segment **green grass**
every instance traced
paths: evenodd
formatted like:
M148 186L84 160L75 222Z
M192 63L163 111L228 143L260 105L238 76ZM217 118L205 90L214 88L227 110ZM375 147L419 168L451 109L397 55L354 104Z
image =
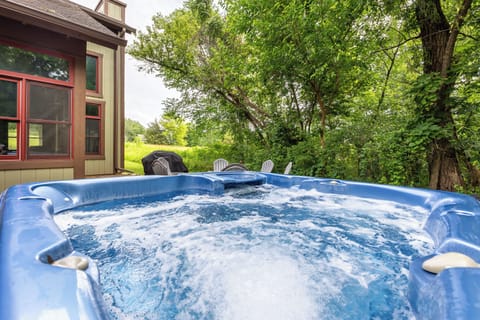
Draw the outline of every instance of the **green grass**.
M138 175L143 175L144 173L141 159L150 153L157 150L168 151L174 152L180 155L190 172L199 172L212 170L213 161L221 156L221 148L197 147L188 147L165 145L155 145L132 142L127 142L125 145L125 168L134 172Z

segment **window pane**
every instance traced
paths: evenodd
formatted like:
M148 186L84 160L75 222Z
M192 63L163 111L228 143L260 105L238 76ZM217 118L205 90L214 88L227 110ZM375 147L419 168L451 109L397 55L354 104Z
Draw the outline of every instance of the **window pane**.
M0 80L0 117L10 117L17 118L17 83L15 82Z
M29 119L37 119L57 121L70 121L70 89L61 87L43 86L39 84L31 83L29 87Z
M86 58L86 89L88 90L97 91L97 70L98 58L94 56L87 55Z
M86 107L86 115L89 116L96 116L96 117L100 116L99 109L99 105L93 104L88 104L87 102Z
M99 154L100 150L100 120L94 119L86 119L86 153L91 154Z
M0 44L0 69L16 72L58 80L67 81L69 80L69 62L65 59L49 55Z
M17 122L2 120L0 120L0 155L17 155L17 145L18 129L17 131L18 124Z
M28 155L68 155L69 153L70 130L69 125L63 124L46 124L30 123L28 127Z
M29 146L32 147L39 147L43 146L43 126L40 124L30 124L29 127Z

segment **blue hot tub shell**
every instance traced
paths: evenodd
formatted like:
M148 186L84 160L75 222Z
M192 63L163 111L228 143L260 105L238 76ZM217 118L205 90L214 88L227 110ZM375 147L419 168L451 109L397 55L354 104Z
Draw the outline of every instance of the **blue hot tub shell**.
M109 315L103 301L96 264L87 257L90 266L84 271L54 266L49 263L67 256L83 256L73 249L70 242L54 223L52 216L62 211L85 205L106 201L141 197L162 196L168 197L176 194L189 193L201 193L220 194L227 188L245 184L270 184L288 188L313 189L323 192L394 201L404 204L425 207L430 213L426 221L425 228L432 238L436 249L430 256L419 258L411 262L408 295L416 319L474 319L480 312L480 268L450 268L436 275L422 270L422 262L434 255L451 251L461 252L480 262L480 203L472 197L460 194L419 189L305 177L249 172L225 172L221 173L203 173L174 176L152 176L77 180L26 184L11 187L0 196L0 319L108 319Z

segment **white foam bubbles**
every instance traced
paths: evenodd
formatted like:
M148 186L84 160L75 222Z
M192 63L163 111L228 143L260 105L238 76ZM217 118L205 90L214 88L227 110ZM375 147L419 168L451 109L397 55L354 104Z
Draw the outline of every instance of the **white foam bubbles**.
M108 291L107 297L116 307L125 302L121 310L135 318L218 319L333 319L339 316L344 319L350 319L344 313L354 309L351 319L363 314L368 319L369 299L362 299L372 292L381 295L383 288L376 289L390 270L385 263L398 264L399 275L388 281L395 283L401 277L406 278L404 265L409 253L395 247L393 251L379 247L388 242L395 244L401 239L421 249L427 247L420 229L423 210L402 207L395 203L320 193L314 190L282 189L260 187L233 192L222 197L199 195L180 196L173 200L132 206L125 205L107 210L81 212L75 211L57 216L55 220L64 230L84 223L94 229L98 245L94 255L117 247L116 254L129 265L119 266L123 261L102 265L101 272L103 282ZM136 308L152 305L152 310L139 312ZM249 196L259 190L260 199ZM143 265L148 269L141 271L135 269ZM395 260L404 254L404 260ZM126 287L128 292L119 292Z
M282 319L288 320L305 319L317 319L319 308L315 300L315 294L309 286L309 276L301 266L292 258L275 252L272 248L263 247L255 250L256 252L243 253L228 261L226 266L228 271L222 273L222 281L225 292L223 307L219 312L218 319L245 320Z

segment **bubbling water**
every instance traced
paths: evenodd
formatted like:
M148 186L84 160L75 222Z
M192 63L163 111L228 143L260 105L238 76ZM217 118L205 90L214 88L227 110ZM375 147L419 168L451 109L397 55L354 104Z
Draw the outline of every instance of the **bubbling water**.
M421 226L427 214L422 208L404 206L397 203L295 189L284 189L266 185L232 190L221 196L203 195L182 195L169 200L100 204L69 211L56 216L55 220L71 239L75 249L98 260L105 300L109 303L112 317L118 319L336 319L413 319L405 296L408 279L408 265L413 255L424 255L432 250L432 245Z

